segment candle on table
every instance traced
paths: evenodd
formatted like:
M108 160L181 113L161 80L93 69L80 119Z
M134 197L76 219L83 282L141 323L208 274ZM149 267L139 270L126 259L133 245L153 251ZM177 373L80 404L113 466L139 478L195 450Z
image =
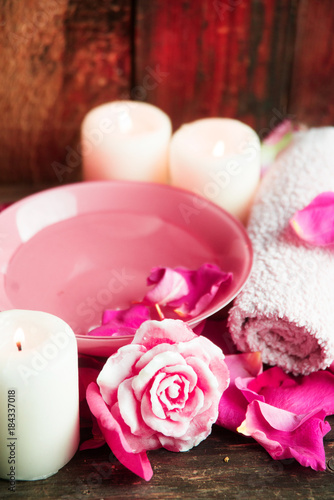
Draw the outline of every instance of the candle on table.
M0 477L9 480L11 485L15 485L15 480L30 480L43 479L55 473L71 459L77 450L79 442L78 356L75 335L69 326L61 319L50 314L37 311L11 310L0 313Z
M256 133L247 125L237 120L224 118L206 118L184 125L173 135L170 148L170 180L171 184L194 192L210 200L245 222L260 178L260 142Z
M81 129L81 149L83 168L83 180L115 179L167 183L168 163L168 151L172 128L170 119L163 111L156 107L147 103L131 101L116 101L98 106L89 112L83 121Z

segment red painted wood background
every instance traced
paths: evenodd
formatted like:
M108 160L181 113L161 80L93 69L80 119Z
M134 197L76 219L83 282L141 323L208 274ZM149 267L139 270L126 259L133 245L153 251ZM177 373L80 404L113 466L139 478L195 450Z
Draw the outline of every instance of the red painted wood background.
M78 181L81 173L78 149L80 125L83 118L90 109L103 102L128 98L150 102L160 107L171 116L174 127L201 117L212 116L235 117L251 125L262 137L286 116L311 125L334 125L334 10L332 0L180 0L103 0L96 2L83 0L0 0L0 183L5 184L54 184ZM53 167L56 162L66 167L60 177Z

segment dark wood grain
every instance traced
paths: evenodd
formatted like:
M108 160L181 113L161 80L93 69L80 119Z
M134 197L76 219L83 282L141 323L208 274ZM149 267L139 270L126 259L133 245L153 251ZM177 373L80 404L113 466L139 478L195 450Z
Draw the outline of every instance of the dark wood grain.
M80 175L80 156L77 151L81 121L87 111L96 105L122 96L129 89L130 79L131 24L130 0L119 2L108 0L97 2L73 0L31 0L24 2L17 0L2 1L0 39L0 124L0 182L33 183L51 183L68 182L78 179ZM62 179L53 166L54 161L64 165Z
M277 114L282 119L287 112L287 96L293 52L296 8L297 0L270 1L216 0L171 2L138 0L136 4L135 84L132 90L134 98L143 98L165 110L172 118L175 127L198 118L209 116L225 116L238 118L260 130L268 127L271 121L278 121ZM160 77L155 80L149 77L153 70ZM144 88L147 80L151 88Z
M18 498L33 500L37 498L70 500L75 499L112 499L123 500L127 499L166 500L222 499L233 500L246 498L250 500L266 500L270 497L285 500L293 498L304 500L310 499L332 500L334 496L334 470L328 469L322 473L301 466L293 460L275 461L255 441L215 426L211 436L197 447L187 453L173 453L162 449L150 452L149 457L155 474L150 482L146 482L125 469L113 456L107 446L97 450L79 451L70 463L53 476L45 480L36 482L17 482L15 493L8 491L8 483L0 479L0 495L1 499ZM334 457L334 430L325 437L325 445L327 461ZM229 462L224 462L224 457L229 457ZM334 418L330 417L330 422L334 425Z
M81 175L81 155L78 151L80 124L86 113L99 103L126 98L150 102L160 107L170 115L175 129L185 122L208 116L223 116L237 118L253 126L262 138L287 116L311 125L334 124L334 49L333 44L334 12L331 0L191 0L122 0L103 0L99 2L72 0L0 0L0 183L56 184L79 180Z
M297 36L296 40L292 83L289 108L291 113L295 115L296 119L310 125L334 125L334 17L333 2L329 0L324 0L320 2L316 0L300 0L298 13Z

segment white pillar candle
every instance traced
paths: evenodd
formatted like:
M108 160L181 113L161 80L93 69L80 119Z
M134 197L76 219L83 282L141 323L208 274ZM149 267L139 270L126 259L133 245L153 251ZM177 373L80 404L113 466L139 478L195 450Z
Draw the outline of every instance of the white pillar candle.
M170 180L171 184L194 192L210 200L245 222L260 178L260 141L256 133L247 125L237 120L220 118L206 118L184 125L173 135L170 148Z
M84 180L97 180L106 179L127 180L165 183L167 179L168 167L168 151L172 128L170 119L163 111L156 107L147 103L131 101L116 101L104 104L90 111L83 121L81 129L81 150Z
M0 477L10 481L10 489L15 490L15 481L43 479L55 473L71 459L77 450L79 442L78 356L75 335L69 326L61 319L50 314L37 311L10 310L0 313Z

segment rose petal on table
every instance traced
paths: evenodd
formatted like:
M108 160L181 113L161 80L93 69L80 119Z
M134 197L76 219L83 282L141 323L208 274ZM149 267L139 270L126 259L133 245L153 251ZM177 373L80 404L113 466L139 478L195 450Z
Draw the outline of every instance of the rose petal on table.
M313 201L307 206L301 210L297 211L289 221L292 228L301 240L314 245L323 246L334 244L334 192L331 191L322 193L313 199Z
M242 380L247 383L262 372L262 362L260 353L248 353L228 355L224 358L230 373L230 383L228 387L224 392L219 403L219 411L218 418L216 423L232 431L236 431L237 427L241 424L245 417L248 401L239 387Z
M286 373L279 367L274 367L265 371L247 384L247 389L264 397L265 402L276 407L290 411L297 414L305 414L309 411L321 408L325 411L326 415L334 414L334 374L327 370L314 372L306 376L302 376L296 377Z
M228 273L221 271L219 267L213 264L206 263L196 270L191 270L182 267L170 268L153 268L147 282L150 285L156 285L144 296L144 302L172 307L182 316L195 316L199 314L207 307L214 297L222 284L228 285L232 279L232 273Z
M310 467L315 470L325 470L326 466L325 455L323 444L323 437L330 431L330 427L329 423L324 421L327 412L320 410L314 410L302 415L297 415L289 411L277 408L260 401L255 400L248 405L245 421L238 427L238 432L252 437L263 446L272 457L279 460L291 458L295 458L301 465Z
M116 336L133 335L142 323L150 318L150 313L148 307L142 304L135 304L126 309L116 310L105 310L102 319L102 325L92 330L88 334L91 336Z
M87 387L87 401L92 412L95 417L109 447L118 460L126 467L140 477L148 481L149 481L154 474L149 461L145 452L137 453L133 453L130 446L123 435L121 427L111 414L101 395L97 384L93 382Z

